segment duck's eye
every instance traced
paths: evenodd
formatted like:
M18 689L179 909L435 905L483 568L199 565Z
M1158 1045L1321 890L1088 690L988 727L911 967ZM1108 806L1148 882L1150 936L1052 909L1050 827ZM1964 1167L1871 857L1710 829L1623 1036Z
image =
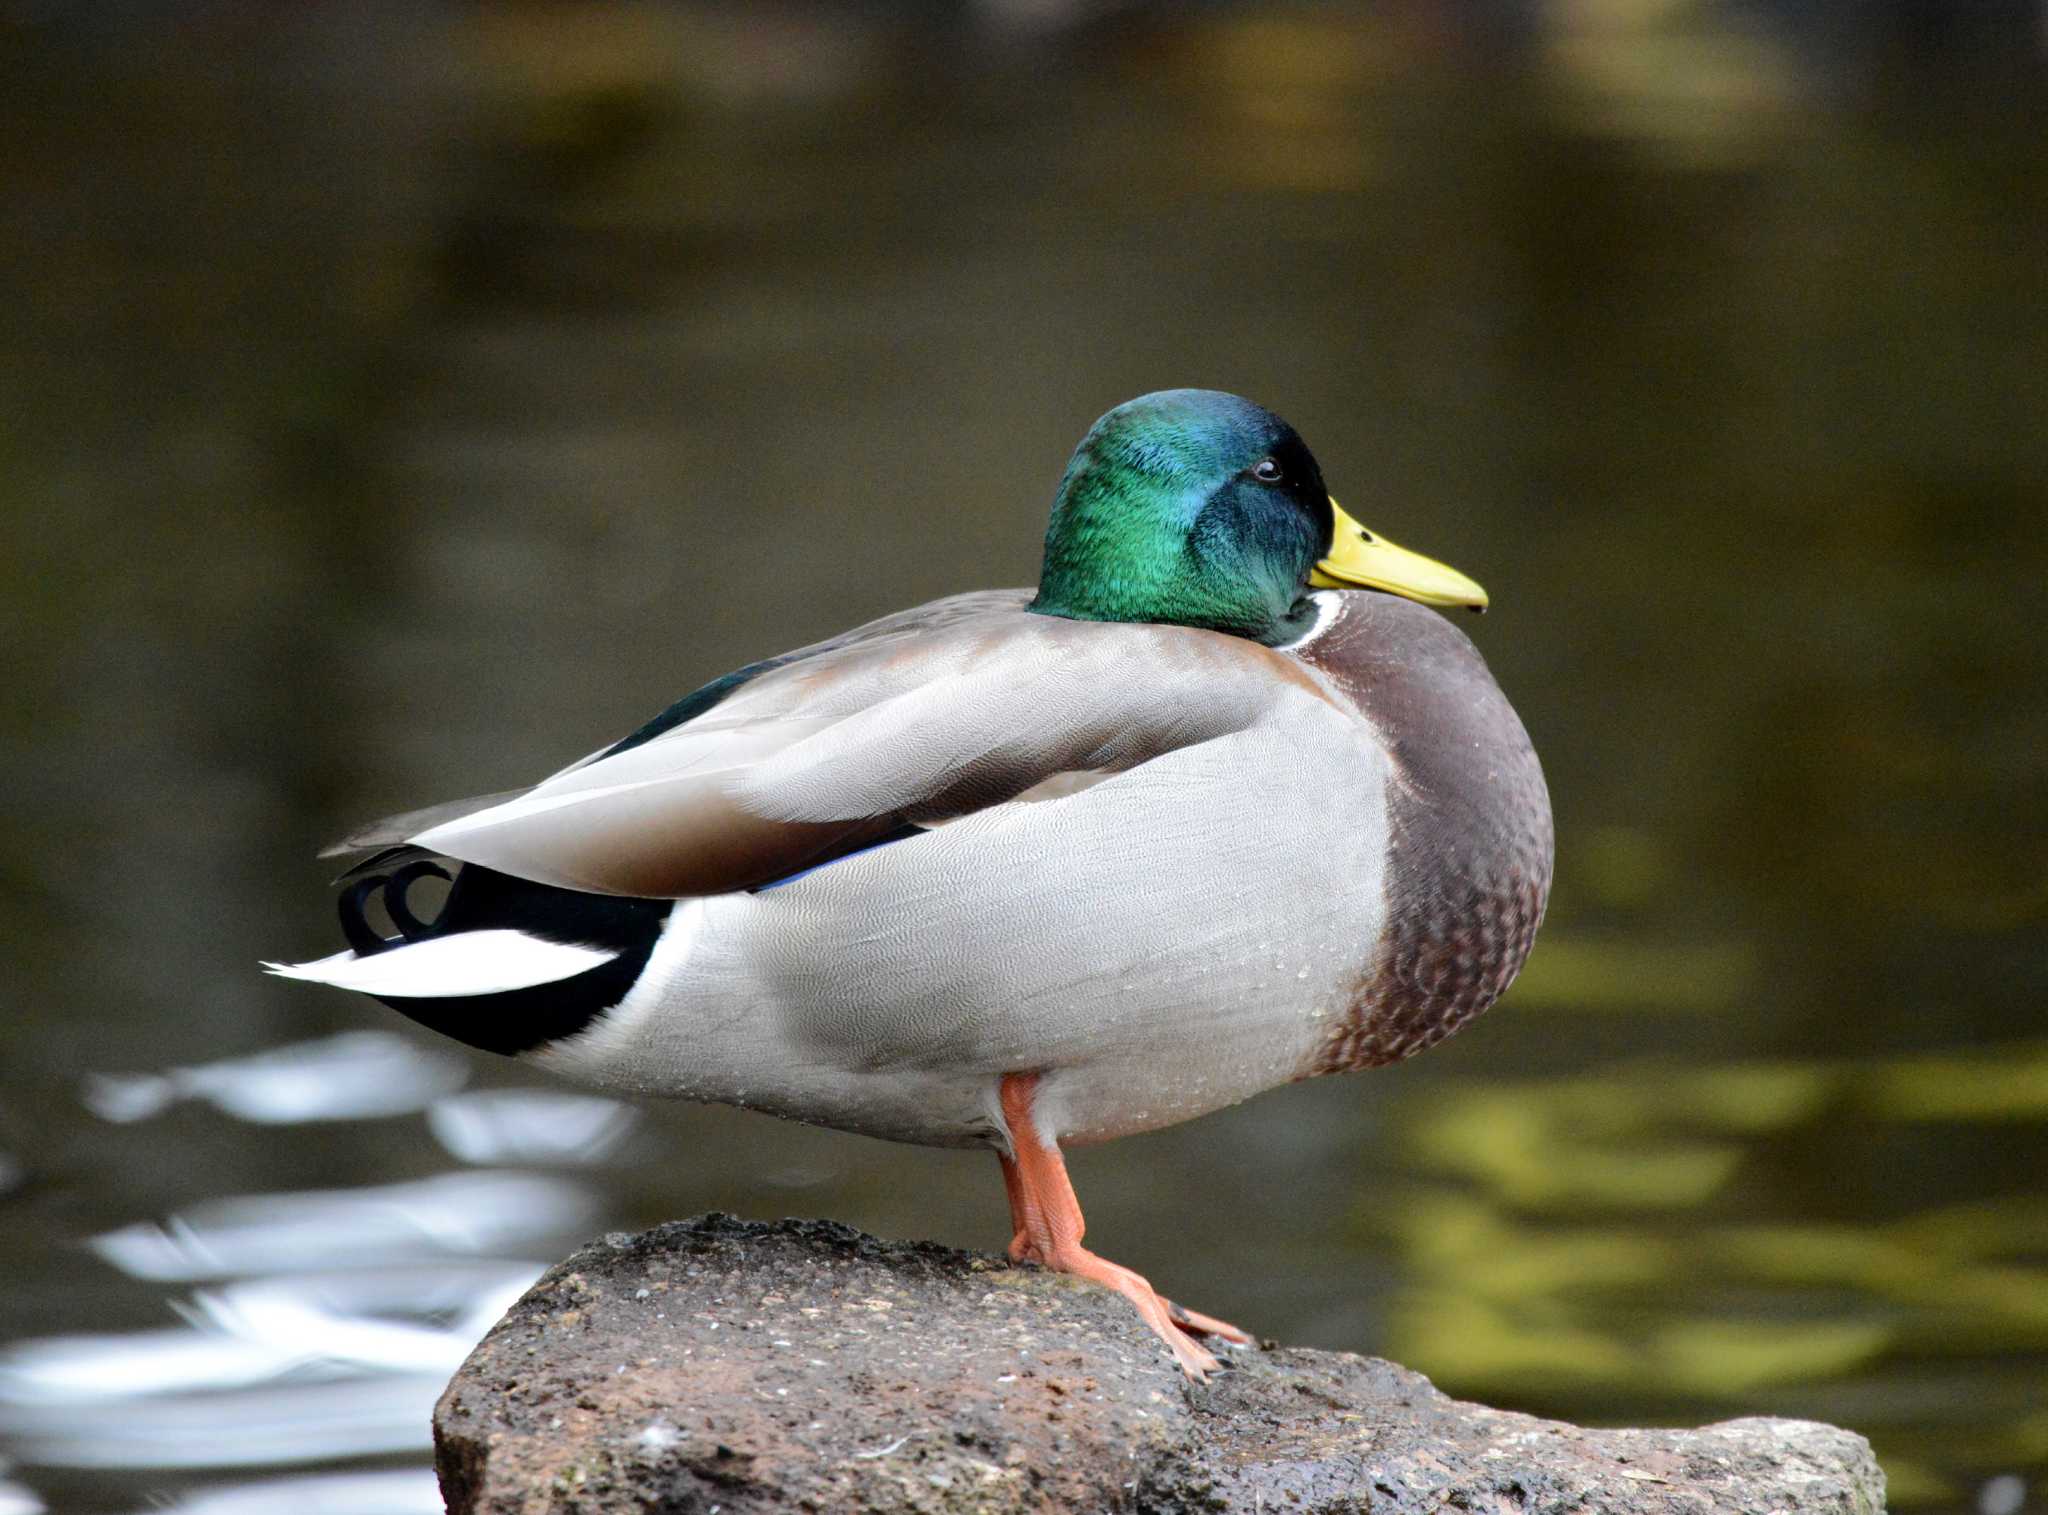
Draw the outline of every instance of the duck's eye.
M1284 476L1283 469L1276 459L1269 457L1260 461L1253 469L1253 474L1259 481L1271 484L1280 482Z

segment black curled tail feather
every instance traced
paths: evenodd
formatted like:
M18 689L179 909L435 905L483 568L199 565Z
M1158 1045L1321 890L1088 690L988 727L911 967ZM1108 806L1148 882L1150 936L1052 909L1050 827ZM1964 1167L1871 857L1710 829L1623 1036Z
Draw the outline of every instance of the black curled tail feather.
M622 1000L640 976L673 906L671 901L587 894L525 880L474 864L459 864L452 876L440 860L411 849L393 849L358 866L375 867L409 858L389 871L349 876L337 903L344 936L359 957L468 932L507 929L556 943L609 950L614 957L570 977L517 989L474 995L429 997L373 996L419 1023L479 1049L513 1055L578 1033ZM413 885L426 876L451 880L448 895L432 921L422 921L412 910L408 897ZM371 924L366 909L379 895L396 934L383 937Z
M432 858L416 858L387 874L375 874L354 878L338 898L338 908L343 934L358 956L371 956L399 945L422 941L440 933L446 910L430 925L420 920L409 907L408 895L412 885L425 876L452 882L453 875ZM389 939L378 934L366 918L369 901L380 894L397 935Z
M402 866L391 874L383 892L385 907L401 937L409 941L424 940L432 929L411 912L407 898L412 884L424 877L434 877L452 883L453 875L432 859L419 859Z
M351 949L359 956L369 956L386 950L394 943L376 933L366 918L366 907L370 899L384 889L389 880L383 875L374 875L351 882L338 899L338 909L342 931Z

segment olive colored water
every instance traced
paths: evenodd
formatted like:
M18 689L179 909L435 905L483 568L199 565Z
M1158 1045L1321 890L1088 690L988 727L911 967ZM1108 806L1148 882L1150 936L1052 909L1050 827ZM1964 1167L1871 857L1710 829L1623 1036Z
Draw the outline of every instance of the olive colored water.
M1208 11L1091 30L896 32L865 12L795 11L743 21L654 8L488 8L478 17L49 21L1 55L0 626L9 654L0 928L10 981L0 1123L0 1509L433 1509L423 1430L433 1392L509 1291L588 1234L718 1207L993 1247L1005 1238L995 1165L696 1108L631 1112L416 1034L374 1005L258 977L254 960L332 950L321 843L368 814L528 781L727 668L944 591L1030 580L1049 492L1074 437L1109 403L1173 383L1247 391L1295 420L1353 514L1487 583L1497 609L1471 628L1544 754L1558 811L1560 879L1536 957L1499 1010L1412 1066L1306 1086L1074 1160L1095 1243L1188 1301L1284 1339L1395 1355L1459 1394L1608 1423L1780 1413L1838 1419L1876 1439L1900 1507L2010 1511L2048 1499L2048 591L2048 141L2027 53L1772 33L1704 8L1608 5L1520 37L1460 37L1460 12Z

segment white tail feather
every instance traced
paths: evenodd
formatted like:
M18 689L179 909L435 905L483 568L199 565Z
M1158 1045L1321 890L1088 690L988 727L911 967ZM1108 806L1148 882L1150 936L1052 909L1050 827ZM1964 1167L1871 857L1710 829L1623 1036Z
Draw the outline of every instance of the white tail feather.
M530 987L571 977L616 958L616 951L555 943L508 928L451 934L401 946L366 957L349 950L314 962L299 964L263 963L271 974L388 997L448 997L482 995Z

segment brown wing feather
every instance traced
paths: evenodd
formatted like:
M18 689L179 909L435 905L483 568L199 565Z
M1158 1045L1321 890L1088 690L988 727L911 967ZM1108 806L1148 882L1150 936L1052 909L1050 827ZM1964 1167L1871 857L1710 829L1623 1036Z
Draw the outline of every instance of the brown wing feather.
M956 622L996 612L1021 609L1033 596L1029 589L971 591L882 617L823 641L800 648L779 660L786 666L837 653L851 647L942 630ZM476 814L528 793L536 784L490 794L451 800L387 816L365 824L320 850L318 857L328 858L404 844L426 830ZM613 744L607 744L540 781L544 784L589 767L605 758ZM700 731L713 728L723 709L715 705L702 716L674 730Z
M1076 622L1025 614L1022 595L1006 592L892 618L748 683L701 718L625 751L557 775L504 804L458 817L406 837L418 845L534 880L595 892L667 897L723 893L769 881L908 822L936 823L1013 799L1062 774L1123 771L1162 753L1251 726L1283 698L1329 698L1327 687L1291 660L1242 639L1177 627Z

